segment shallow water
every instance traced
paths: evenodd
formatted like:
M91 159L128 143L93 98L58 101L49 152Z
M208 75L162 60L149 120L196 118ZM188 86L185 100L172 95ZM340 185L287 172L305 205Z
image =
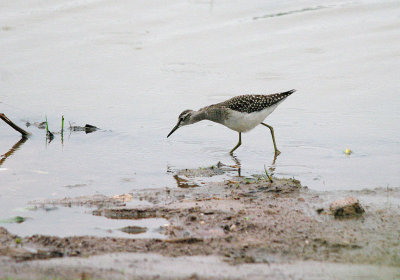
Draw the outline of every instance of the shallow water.
M242 145L235 154L240 162L242 175L262 173L265 167L275 167L275 176L294 177L314 190L358 189L400 185L400 129L400 97L398 87L400 56L400 5L394 1L334 1L322 6L320 1L244 1L153 1L144 3L139 1L58 1L6 2L0 5L0 111L20 125L43 121L47 115L51 131L60 131L62 114L68 122L78 125L92 124L103 129L90 134L65 131L63 144L59 135L50 143L46 143L45 131L32 127L27 128L33 135L27 142L21 143L11 155L3 156L0 168L0 219L20 215L19 209L25 207L28 201L96 194L114 195L146 188L174 187L178 184L169 170L209 166L220 161L227 164L235 164L228 152L237 142L237 133L212 122L203 122L179 129L167 140L166 135L175 124L179 113L185 109L195 109L245 93L272 93L296 88L297 92L284 101L266 121L275 128L278 147L282 153L273 165L273 148L269 130L260 126L242 136ZM51 214L25 214L33 220L17 225L3 225L20 234L36 232L52 234L43 230L43 220L52 225L63 216L63 221L81 234L79 220L99 219L79 209L73 216L70 209L60 207ZM6 154L20 139L18 134L2 122L0 126L0 154ZM94 221L84 232L92 234L96 226ZM354 151L349 157L344 154L346 147Z

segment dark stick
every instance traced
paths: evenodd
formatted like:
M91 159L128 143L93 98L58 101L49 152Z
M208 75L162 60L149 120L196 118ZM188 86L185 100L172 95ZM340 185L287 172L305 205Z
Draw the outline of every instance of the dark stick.
M21 133L23 137L27 138L30 134L30 133L24 130L15 124L9 119L8 119L4 113L0 113L0 118L9 125L16 130Z

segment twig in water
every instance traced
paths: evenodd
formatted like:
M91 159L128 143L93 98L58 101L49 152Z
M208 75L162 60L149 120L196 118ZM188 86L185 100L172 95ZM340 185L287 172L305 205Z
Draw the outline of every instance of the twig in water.
M4 113L0 113L0 118L9 125L17 131L21 133L23 137L28 138L26 137L30 136L30 133L24 130L18 126L9 119L8 119Z

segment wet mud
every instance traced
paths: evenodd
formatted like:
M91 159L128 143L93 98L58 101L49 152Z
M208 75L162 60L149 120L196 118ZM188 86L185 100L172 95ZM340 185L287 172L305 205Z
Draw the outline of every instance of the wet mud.
M131 219L164 218L169 221L159 230L165 234L165 239L132 239L85 236L62 237L38 235L23 237L16 236L0 227L0 253L3 262L9 267L34 260L67 257L84 257L114 253L155 253L171 258L187 256L217 256L227 263L237 265L253 263L276 264L289 263L295 261L316 261L324 263L335 263L369 265L381 265L389 267L400 267L400 210L396 203L390 204L390 200L397 201L400 197L400 188L391 189L379 188L370 191L318 192L310 191L295 179L282 179L274 178L272 183L266 175L247 177L231 177L225 181L208 183L195 188L149 189L112 197L101 196L69 198L31 203L40 208L44 205L83 206L96 207L91 214L112 219ZM328 209L332 202L349 196L360 197L359 202L366 210L351 219L339 219ZM152 206L130 207L125 203L133 199L150 202ZM133 234L145 232L147 228L135 227L127 227L120 230ZM203 170L188 170L184 171L194 178Z

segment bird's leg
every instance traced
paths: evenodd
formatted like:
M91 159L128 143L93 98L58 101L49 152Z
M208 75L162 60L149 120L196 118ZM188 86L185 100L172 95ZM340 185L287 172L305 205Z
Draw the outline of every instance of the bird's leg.
M241 132L239 132L239 141L237 145L230 151L230 155L231 154L241 145Z
M263 125L269 128L271 133L274 147L275 153L275 157L279 155L280 153L281 152L277 149L276 145L276 141L275 140L273 127L267 124L263 123L260 123Z

